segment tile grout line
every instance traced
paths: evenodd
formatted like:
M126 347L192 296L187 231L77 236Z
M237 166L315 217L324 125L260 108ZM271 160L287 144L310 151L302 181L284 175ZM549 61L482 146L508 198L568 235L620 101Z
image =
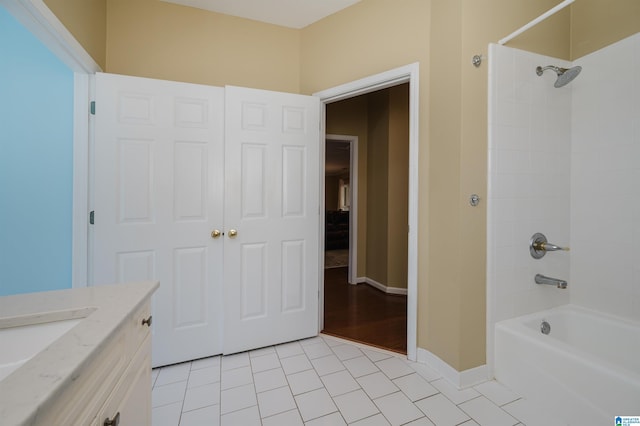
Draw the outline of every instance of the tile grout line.
M186 398L186 394L188 390L189 380L191 372L192 361L190 361L189 364L189 372L187 376L187 379L184 393L181 406L180 407L180 413L178 421L178 426L182 422L182 418L184 405Z
M391 395L398 394L409 401L414 406L421 401L440 395L470 418L457 424L461 425L467 422L476 421L461 405L479 398L483 397L503 413L513 418L517 425L523 424L521 420L507 411L504 407L524 399L519 396L500 405L485 394L474 387L470 387L478 394L459 403L455 402L439 389L435 388L437 393L414 400L394 381L414 375L429 384L443 378L439 376L430 380L412 367L412 363L395 353L388 353L377 348L371 348L356 344L358 342L344 341L337 339L332 339L336 344L331 345L320 335L320 340L315 343L310 343L306 346L313 344L324 344L329 349L326 355L311 359L310 355L300 341L296 341L301 350L301 353L295 353L296 349L278 352L277 345L267 348L273 348L273 352L266 352L256 356L252 356L251 351L247 351L248 365L239 365L223 371L223 355L218 355L219 360L217 367L219 380L211 383L204 383L190 388L189 384L192 378L192 374L197 375L199 370L207 369L212 367L204 367L193 370L193 361L188 361L188 372L182 399L180 406L177 426L183 421L184 407L189 389L196 389L204 386L217 384L219 391L217 402L189 411L193 411L217 405L220 409L219 420L223 419L221 402L222 394L222 380L223 372L236 370L240 368L248 367L251 374L251 386L256 404L224 414L226 415L256 407L261 425L264 420L288 413L295 410L305 424L300 406L296 397L324 389L334 406L335 410L307 421L313 421L338 414L342 420L346 423L344 416L336 402L336 398L358 391L362 392L378 411L368 416L355 420L359 422L379 415L390 423L389 419L380 409L376 402ZM293 407L279 411L263 418L258 397L260 394L281 389L286 387L293 400ZM387 380L395 385L395 391L373 398L367 394L359 380L375 374L381 374ZM306 371L313 371L319 379L321 387L316 389L310 389L295 395L291 386L290 376ZM335 395L331 395L323 378L337 373L346 373L345 379L349 378L357 384L357 389L344 392ZM282 370L285 384L258 392L255 379L257 374L273 371L278 369ZM396 377L393 371L393 379L379 364L384 361L393 358L400 360L411 370ZM359 358L367 361L375 366L376 370L361 375L356 378L354 374L344 363ZM300 355L304 355L304 359L311 367L286 375L282 361ZM313 361L334 356L341 369L320 375ZM256 360L275 354L278 364L254 373ZM164 384L159 386L157 384L163 370L172 366L165 366L159 368L151 383L152 391L161 387L181 382L181 380ZM374 361L363 350L376 352L386 355L386 358ZM427 413L418 408L422 416L417 419L424 418L433 422ZM350 346L358 349L359 354L353 355L346 346ZM237 385L223 391L225 391L247 385ZM159 408L175 403L167 403L154 408ZM266 362L262 365L271 365ZM172 364L178 365L183 363Z

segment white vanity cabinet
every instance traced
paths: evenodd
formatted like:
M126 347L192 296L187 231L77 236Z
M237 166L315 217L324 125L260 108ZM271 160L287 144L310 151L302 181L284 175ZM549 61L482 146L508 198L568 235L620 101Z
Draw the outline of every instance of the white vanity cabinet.
M125 426L130 425L151 426L151 340L148 325L141 323L149 317L148 313L149 309L148 304L144 313L135 317L132 331L134 335L131 341L131 348L136 350L124 373L110 393L91 426Z
M94 420L91 426L102 426L151 425L151 359L150 340L147 338L119 382Z
M56 398L56 402L38 418L37 425L77 425L118 426L151 426L151 350L150 325L146 324L150 317L150 303L146 302L143 306L133 313L103 345L98 356L90 363L90 367Z
M6 377L0 380L0 425L5 426L48 426L53 425L76 426L151 426L151 295L159 286L159 282L138 282L134 283L0 297L0 325L18 327L33 323L42 323L80 317L80 321Z

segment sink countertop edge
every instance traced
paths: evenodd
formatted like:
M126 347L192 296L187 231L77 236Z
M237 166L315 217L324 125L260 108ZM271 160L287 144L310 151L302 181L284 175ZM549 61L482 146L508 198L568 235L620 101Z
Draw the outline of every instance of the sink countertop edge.
M10 425L30 425L34 423L42 409L54 403L56 398L67 386L82 375L86 367L108 341L125 323L127 318L132 315L159 286L157 280L133 283L96 286L74 289L0 297L0 320L9 320L14 317L25 317L61 311L70 311L87 308L96 308L88 316L54 342L0 382L0 417Z

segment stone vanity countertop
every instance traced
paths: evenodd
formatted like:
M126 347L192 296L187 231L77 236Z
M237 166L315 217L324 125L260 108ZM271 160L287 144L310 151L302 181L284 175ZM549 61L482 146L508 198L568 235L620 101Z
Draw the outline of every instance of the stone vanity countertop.
M42 408L54 402L57 395L82 374L93 357L101 351L106 343L125 323L127 318L146 301L158 287L159 282L148 282L108 285L0 297L0 329L77 318L85 318L71 329L0 382L0 425L29 425L35 422Z

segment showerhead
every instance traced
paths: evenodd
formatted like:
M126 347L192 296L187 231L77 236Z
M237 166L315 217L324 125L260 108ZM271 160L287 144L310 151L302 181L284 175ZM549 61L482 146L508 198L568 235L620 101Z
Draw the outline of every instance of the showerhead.
M554 82L554 87L559 88L564 86L569 83L578 76L582 69L582 66L576 66L568 69L550 65L545 67L538 66L536 69L536 75L541 76L545 70L552 69L557 75L557 79L555 83Z

